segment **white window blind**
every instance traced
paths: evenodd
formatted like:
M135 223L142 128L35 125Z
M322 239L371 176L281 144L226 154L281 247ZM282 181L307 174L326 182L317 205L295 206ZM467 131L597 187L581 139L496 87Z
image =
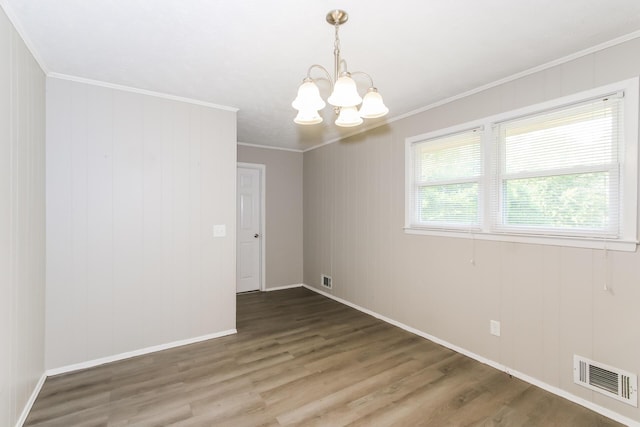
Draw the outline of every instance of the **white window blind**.
M615 238L619 237L620 215L620 158L623 132L622 113L622 95L616 94L603 98L496 124L496 164L492 168L496 173L494 200L491 206L496 231L548 235Z
M478 228L480 223L479 195L481 190L482 163L481 158L481 133L479 128L459 133L417 142L412 145L413 170L412 207L412 225L420 227L451 228Z

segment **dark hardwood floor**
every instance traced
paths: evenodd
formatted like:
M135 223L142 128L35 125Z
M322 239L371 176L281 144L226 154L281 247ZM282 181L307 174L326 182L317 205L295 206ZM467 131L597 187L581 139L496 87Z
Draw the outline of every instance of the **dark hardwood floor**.
M239 334L142 356L48 379L34 405L25 426L276 426L280 425L433 426L615 426L620 424L429 341L423 339L305 289L299 288L275 292L238 295L237 324Z

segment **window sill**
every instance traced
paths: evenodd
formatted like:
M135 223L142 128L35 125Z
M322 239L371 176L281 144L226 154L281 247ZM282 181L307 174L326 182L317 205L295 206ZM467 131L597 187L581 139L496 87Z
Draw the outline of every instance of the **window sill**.
M560 236L537 236L514 234L492 233L477 231L466 231L462 230L458 231L439 229L416 228L406 227L404 229L405 234L458 238L481 240L509 242L531 244L596 249L630 252L635 252L638 242L636 241L609 240L593 238L562 237Z

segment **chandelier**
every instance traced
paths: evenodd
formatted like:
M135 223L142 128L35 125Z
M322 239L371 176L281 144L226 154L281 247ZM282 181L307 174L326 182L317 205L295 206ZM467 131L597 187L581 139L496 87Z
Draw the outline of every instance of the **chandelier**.
M298 90L297 96L291 106L299 112L293 121L298 124L307 125L320 123L324 120L319 114L319 110L323 109L326 105L325 101L321 98L316 81L325 77L313 79L311 75L312 70L317 69L322 71L331 85L332 92L326 101L333 106L335 112L338 116L335 122L336 126L347 127L357 126L363 123L363 119L368 119L381 117L387 114L389 110L384 104L382 98L374 84L370 75L362 71L351 72L347 71L347 65L345 60L341 58L340 51L339 26L348 21L348 14L342 10L332 10L326 16L326 21L335 27L334 58L334 74L333 78L324 66L316 64L310 66L304 79ZM364 98L359 95L355 82L351 76L362 75L368 78L370 85Z

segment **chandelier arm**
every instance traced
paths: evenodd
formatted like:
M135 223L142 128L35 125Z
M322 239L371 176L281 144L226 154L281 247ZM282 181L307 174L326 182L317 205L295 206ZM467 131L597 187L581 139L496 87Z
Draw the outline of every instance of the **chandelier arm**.
M359 74L367 76L370 82L370 87L375 87L373 81L372 77L367 73L362 71L355 71L350 73L352 74L350 75L357 75Z
M321 65L317 64L312 64L308 69L307 74L307 78L311 79L311 71L315 68L322 70L327 77L327 79L331 86L331 88L333 91L334 81L331 77L329 72L326 68Z

